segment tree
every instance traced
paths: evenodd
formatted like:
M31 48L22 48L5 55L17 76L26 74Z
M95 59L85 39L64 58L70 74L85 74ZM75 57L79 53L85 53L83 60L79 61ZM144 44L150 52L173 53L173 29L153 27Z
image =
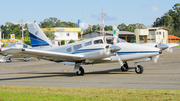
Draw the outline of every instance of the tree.
M25 40L24 43L31 46L31 41L29 40Z
M61 40L61 45L65 45L65 40Z
M140 24L140 23L125 25L127 24L121 23L123 24L120 24L116 27L121 31L125 31L134 32L135 29L143 29L147 27L143 24Z
M180 3L176 3L172 8L174 9L171 9L167 12L161 17L157 18L155 22L154 20L153 27L166 27L172 30L169 31L169 34L171 34L175 35L180 36Z
M71 39L69 42L70 43L74 43L75 41Z
M110 24L109 26L105 26L104 29L106 31L112 31L112 26Z
M46 28L59 27L77 27L79 26L75 23L71 22L64 22L58 19L59 18L52 17L48 17L50 18L46 18L43 22L40 22L39 26L42 28Z
M126 24L122 23L123 24L120 24L116 27L121 31L125 31L127 27Z
M10 34L15 34L16 39L21 39L21 34L22 36L21 32L22 34L21 30L21 26L18 24L14 24L10 22L6 22L6 24L1 26L2 33L4 34L4 38L7 39L11 38L10 37Z

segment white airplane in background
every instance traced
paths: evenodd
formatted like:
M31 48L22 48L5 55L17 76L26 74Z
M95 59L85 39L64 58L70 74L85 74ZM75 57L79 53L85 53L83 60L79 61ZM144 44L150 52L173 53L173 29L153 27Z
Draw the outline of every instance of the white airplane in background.
M139 74L143 73L143 67L140 65L138 65L138 62L146 61L148 60L152 60L153 57L159 56L162 52L159 48L148 46L137 44L128 43L124 42L120 39L113 36L102 36L100 37L96 37L91 39L85 40L78 42L60 46L52 46L49 48L30 49L20 48L10 48L5 51L13 52L9 54L18 54L22 56L36 57L40 59L49 59L59 61L63 61L67 63L70 62L74 62L75 64L74 70L77 74L78 75L84 75L84 70L81 65L84 64L84 65L108 62L118 62L119 60L120 66L122 71L127 71L128 69L128 65L127 61L129 61L133 60L135 63L135 70L137 74ZM48 42L43 40L48 40L47 37L45 38L40 37L44 34L36 22L33 23L29 23L28 26L29 32L31 36L31 33L34 37L33 38L34 42L31 39L31 44L32 43L37 42L39 41L47 44Z
M48 40L46 36L42 31L43 30L39 30L35 32L35 34L28 33L30 34L31 43L32 47L28 45L17 42L8 44L6 47L4 47L0 48L0 54L4 56L0 59L0 62L5 62L5 60L4 58L9 58L7 59L6 60L6 62L10 62L12 61L11 58L24 58L25 63L26 62L30 60L28 57L30 56L28 55L16 54L15 55L16 51L10 50L8 49L15 48L26 48L35 49L48 48L52 46L52 43ZM40 38L39 39L35 36L39 33L37 32L42 33L44 34L41 34ZM38 29L40 29L39 26L38 27L37 25Z
M2 54L3 55L1 59L0 58L0 62L6 62L4 61L9 62L13 61L10 59L12 58L25 58L23 59L25 62L31 60L28 58L23 56L23 57L20 55L13 54L15 55L9 54L9 52L8 51L4 52L3 51L8 49L11 48L32 48L32 47L26 44L21 43L17 42L12 43L9 44L5 47L1 47L0 50L0 54ZM5 61L5 58L9 58L7 59Z

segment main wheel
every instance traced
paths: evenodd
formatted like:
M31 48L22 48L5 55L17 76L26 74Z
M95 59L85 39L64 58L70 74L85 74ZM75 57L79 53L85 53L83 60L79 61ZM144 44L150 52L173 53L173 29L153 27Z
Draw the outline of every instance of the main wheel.
M84 75L84 70L80 65L79 71L76 72L77 75L80 76Z
M129 68L127 62L126 63L125 61L123 66L121 66L121 71L128 71Z
M141 65L137 65L137 67L135 67L135 72L138 74L142 74L143 72L143 67Z
M11 58L7 59L6 60L7 63L12 62Z

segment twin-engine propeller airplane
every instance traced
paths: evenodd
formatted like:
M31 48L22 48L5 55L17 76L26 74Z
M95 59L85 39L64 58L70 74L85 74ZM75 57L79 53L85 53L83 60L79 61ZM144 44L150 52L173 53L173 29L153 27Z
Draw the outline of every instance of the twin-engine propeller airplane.
M157 56L163 52L158 48L149 46L148 46L137 44L133 44L125 42L123 40L113 36L103 36L99 37L96 37L91 39L85 40L78 42L60 46L53 46L49 48L28 49L22 48L10 48L5 51L13 52L10 54L14 54L23 56L23 55L31 57L36 57L39 59L46 59L58 61L65 61L62 63L74 62L75 64L74 70L77 74L78 75L84 75L84 70L82 66L80 65L84 64L86 65L89 64L94 64L108 62L118 62L119 60L120 66L122 71L127 71L129 67L127 61L129 61L133 60L135 63L135 71L138 75L139 74L143 73L143 67L140 65L138 65L138 62L146 61L148 60L152 60L152 58ZM31 43L39 42L40 43L45 45L50 43L49 42L44 40L48 40L47 37L41 37L42 35L44 36L44 34L36 22L33 23L29 23L28 26L29 31L31 37ZM33 44L36 46L38 45Z

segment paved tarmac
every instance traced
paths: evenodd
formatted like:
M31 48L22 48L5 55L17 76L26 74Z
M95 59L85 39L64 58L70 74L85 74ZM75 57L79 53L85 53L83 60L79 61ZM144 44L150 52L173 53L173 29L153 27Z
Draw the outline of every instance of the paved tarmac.
M143 66L144 70L143 74L136 74L134 68L134 62L128 62L131 69L127 72L120 71L120 67L118 63L111 63L91 65L82 66L85 70L85 76L77 76L73 71L73 66L64 65L60 63L56 63L51 61L32 59L30 61L26 62L20 59L15 59L10 63L0 63L0 85L13 86L34 86L57 87L75 87L110 88L125 88L148 89L176 89L180 90L180 48L174 48L173 53L169 53L163 50L163 54L160 57L157 63L151 61L140 63L139 64Z

